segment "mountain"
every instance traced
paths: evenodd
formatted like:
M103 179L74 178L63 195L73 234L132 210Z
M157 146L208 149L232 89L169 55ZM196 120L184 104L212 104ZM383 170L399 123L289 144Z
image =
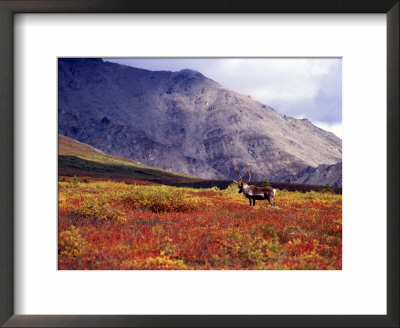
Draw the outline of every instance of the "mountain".
M296 174L284 179L284 182L316 185L322 185L329 184L330 186L341 187L342 185L342 162L331 165L322 164L315 168L310 166L302 170Z
M165 183L176 182L185 183L202 182L198 178L150 167L129 159L108 155L101 151L91 146L59 134L58 137L58 172L59 176L73 176L108 177L126 179L134 179Z
M196 71L186 69L178 72L145 70L103 61L99 59L58 59L58 99L59 133L88 144L109 154L126 157L150 166L209 179L228 179L237 178L233 168L252 168L253 180L262 180L265 176L271 181L279 181L285 177L295 174L309 166L316 167L322 164L334 164L341 161L342 141L334 135L315 126L308 119L295 119L281 114L270 107L255 101L249 96L227 89Z

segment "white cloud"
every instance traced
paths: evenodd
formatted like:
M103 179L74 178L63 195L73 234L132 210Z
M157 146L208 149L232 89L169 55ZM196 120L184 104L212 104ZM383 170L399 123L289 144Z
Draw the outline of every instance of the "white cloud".
M333 133L338 137L342 139L343 139L343 128L342 124L329 124L321 122L311 122L315 125L321 128L322 129Z
M212 67L203 69L203 73L227 87L249 95L254 99L274 107L288 115L295 116L297 111L304 111L305 103L312 111L323 111L323 108L310 108L316 106L316 99L323 89L325 95L331 95L335 92L337 92L337 88L332 88L325 91L323 87L332 70L337 69L338 60L331 59L226 59L219 69ZM340 75L335 83L341 87ZM310 114L308 118L313 119L317 118ZM341 97L341 94L335 96Z
M215 58L160 58L136 59L117 59L112 61L150 70L169 70L176 71L186 68L193 69L216 81L225 87L251 96L253 99L270 106L282 113L294 117L302 115L312 121L322 122L330 126L341 124L341 59L303 58L227 58L223 59Z

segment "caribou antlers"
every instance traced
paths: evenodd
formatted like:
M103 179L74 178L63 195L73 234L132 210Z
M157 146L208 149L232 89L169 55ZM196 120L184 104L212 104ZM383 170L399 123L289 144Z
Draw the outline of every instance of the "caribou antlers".
M243 183L243 181L240 171L240 169L236 168L234 171L237 173L240 179L240 181L234 180L232 181L238 184ZM247 182L245 183L249 183L251 180L251 170L247 169L246 171L248 172L249 176L249 178Z
M234 171L237 173L240 179L240 182L236 180L234 180L232 181L238 184L242 183L242 177L240 173L240 169L236 168Z
M248 172L249 176L249 178L247 182L248 184L251 180L251 170L247 169L246 171Z

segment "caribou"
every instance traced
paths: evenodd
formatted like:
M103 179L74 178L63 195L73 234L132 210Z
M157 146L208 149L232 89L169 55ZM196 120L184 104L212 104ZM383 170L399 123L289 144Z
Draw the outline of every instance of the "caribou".
M255 200L267 200L273 206L275 206L274 197L276 193L276 189L269 186L267 187L258 187L254 185L249 185L251 178L251 170L247 170L249 177L248 182L243 182L243 180L239 169L235 169L235 171L238 175L241 181L232 180L237 184L239 189L238 193L243 193L244 197L248 198L250 206L255 206Z

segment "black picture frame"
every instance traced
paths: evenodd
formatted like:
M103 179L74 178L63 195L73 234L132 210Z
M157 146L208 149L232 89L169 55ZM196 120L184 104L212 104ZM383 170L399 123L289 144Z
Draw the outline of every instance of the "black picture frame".
M223 327L399 327L399 166L399 27L399 0L273 0L269 1L255 0L208 0L196 1L174 0L62 0L58 1L50 0L0 0L0 150L0 308L0 324L6 327L152 327L165 326L188 327L208 326ZM205 316L153 315L94 316L84 315L14 315L13 280L13 216L14 198L13 177L14 173L13 150L13 19L15 13L385 13L387 17L387 247L387 315L293 315L289 316L273 315L232 316L222 315Z

